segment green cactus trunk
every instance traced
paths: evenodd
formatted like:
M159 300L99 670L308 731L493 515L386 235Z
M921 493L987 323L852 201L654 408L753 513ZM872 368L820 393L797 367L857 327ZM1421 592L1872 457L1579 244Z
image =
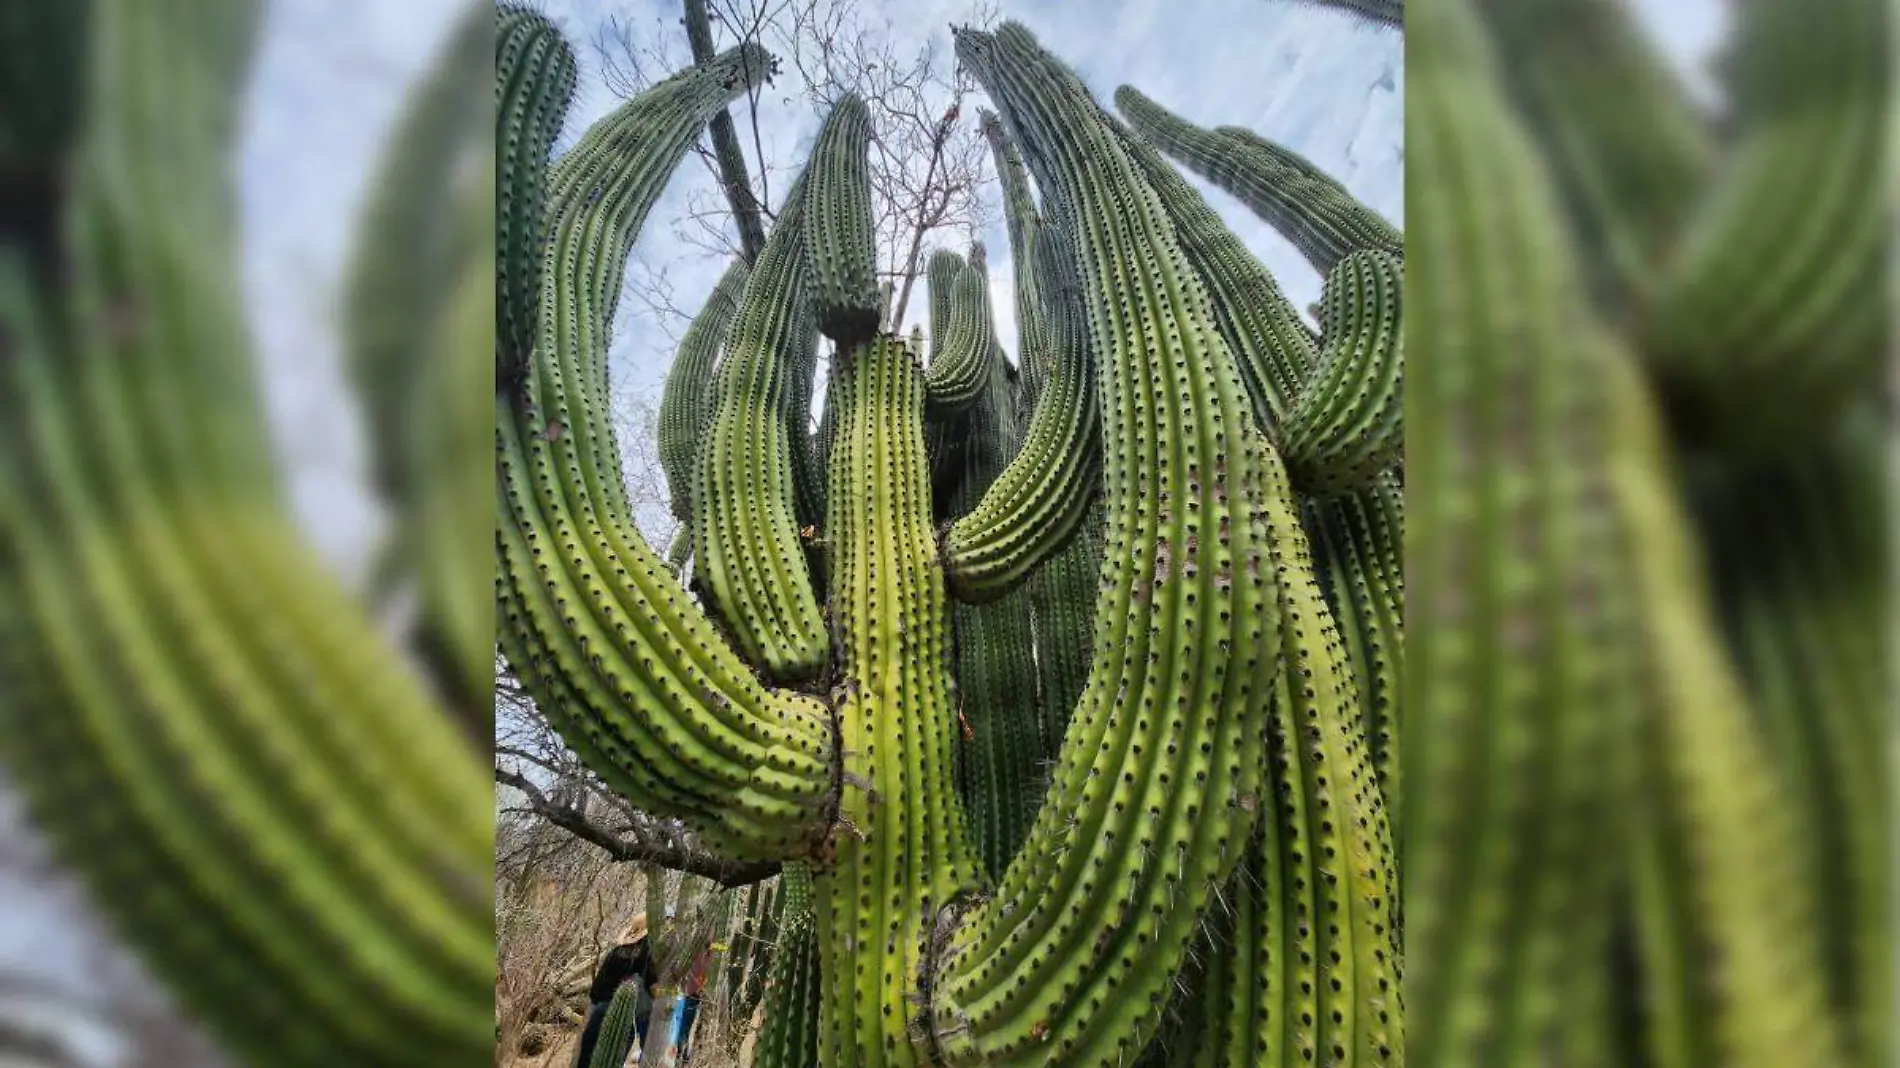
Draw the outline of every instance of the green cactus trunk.
M833 559L831 601L842 659L836 699L843 772L840 822L831 841L829 864L814 876L819 938L826 982L819 1047L824 1063L878 1066L922 1064L923 1052L911 1039L911 1001L935 916L958 894L977 887L978 872L952 782L954 711L948 669L948 608L938 572L930 512L930 481L923 443L925 376L917 358L901 341L884 336L843 355L835 373L837 420L830 458L828 533Z

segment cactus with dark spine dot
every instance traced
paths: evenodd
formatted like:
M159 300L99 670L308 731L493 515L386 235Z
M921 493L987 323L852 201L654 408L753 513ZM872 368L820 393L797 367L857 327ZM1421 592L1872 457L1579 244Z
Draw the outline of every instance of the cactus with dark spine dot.
M788 919L778 955L761 1060L829 1065L1044 1064L1105 1066L1134 1060L1159 1032L1165 996L1238 878L1277 884L1230 936L1263 958L1301 960L1246 1013L1309 1005L1324 1021L1303 1025L1314 1052L1356 1066L1399 1062L1395 883L1377 750L1368 744L1357 649L1378 647L1388 630L1354 644L1334 603L1360 557L1308 543L1302 500L1275 445L1300 390L1325 378L1305 332L1283 332L1283 297L1200 203L1187 204L1147 145L1134 141L1021 26L958 35L958 54L996 101L991 145L1006 173L1019 310L1018 367L994 335L986 265L939 249L928 262L931 345L845 331L834 354L820 440L826 475L820 533L828 691L821 702L766 688L731 671L740 660L676 593L619 579L603 601L596 561L642 573L644 549L624 526L586 553L553 551L580 534L551 528L540 573L592 615L588 648L608 651L604 668L557 639L565 619L508 610L541 594L534 583L503 582L507 652L551 720L616 790L692 823L716 849L810 870L816 973ZM821 136L750 280L718 388L735 353L791 398L804 374L794 342L828 305L875 305L842 267L871 262L868 232L845 219L856 138ZM771 552L733 551L735 530L768 508L806 511L776 464L733 466L739 434L778 434L797 403L723 408L734 417L701 438L691 508L700 568L726 568L729 589L771 590ZM746 633L746 613L714 584L713 606L767 679L806 678L772 663ZM594 491L585 465L550 466L560 490L523 486L552 507ZM552 271L544 284L558 306L597 268ZM643 645L598 646L612 619L640 622ZM530 381L599 372L556 348L557 368ZM739 348L748 315L785 343ZM597 416L582 413L583 444L612 453ZM616 706L599 677L630 680L635 700ZM715 720L732 735L665 746ZM588 331L599 331L611 294L584 306ZM1283 405L1267 406L1254 378L1274 375ZM711 686L667 684L702 663ZM806 793L820 759L829 788ZM846 110L826 121L847 130L857 120Z
M1403 237L1395 227L1352 196L1345 187L1298 154L1237 126L1204 130L1171 113L1130 86L1124 86L1116 92L1116 104L1137 132L1220 188L1232 194L1285 235L1322 275L1329 275L1342 257L1359 249L1376 249L1403 255Z
M170 8L32 0L0 17L69 28L0 63L10 77L53 63L29 104L59 117L56 144L37 143L61 177L57 199L32 203L46 229L16 228L11 200L0 222L0 483L0 753L47 839L91 888L102 915L239 1060L294 1065L478 1060L492 1045L492 789L481 759L429 682L323 564L288 513L238 304L235 212L227 171L258 6L229 0ZM492 196L479 170L469 189L434 189L428 221L450 239L427 311L414 306L400 374L457 393L486 378ZM443 87L487 65L485 4L461 23L412 113L433 112ZM462 410L449 406L399 436L405 464L456 440ZM434 542L433 519L461 514L461 483L449 478L403 518L417 543ZM399 143L383 174L422 176L442 162L443 144ZM476 80L460 101L479 114L491 92ZM393 201L413 198L421 181L383 190ZM459 545L441 561L453 572L463 563ZM437 693L463 683L445 675L432 679Z
M615 991L603 1018L587 1068L623 1068L634 1043L637 1032L640 984L646 980L642 978L623 983Z
M673 515L684 523L691 515L691 502L700 438L711 412L710 383L714 369L731 330L750 272L743 258L733 260L683 337L674 361L667 374L659 412L659 461L666 477Z
M870 112L859 95L847 94L834 103L819 134L812 158L818 166L807 182L806 248L818 329L839 345L849 345L876 334L884 302L877 286L871 175L867 155L871 131Z
M1403 346L1400 316L1402 269L1396 256L1366 249L1347 255L1327 278L1323 306L1324 345L1318 362L1287 418L1280 438L1294 482L1303 490L1321 496L1332 496L1364 487L1398 460L1402 448Z
M578 71L573 51L554 24L539 12L509 2L495 8L496 169L499 177L495 205L496 251L495 266L495 375L497 386L514 382L525 369L536 338L540 302L547 170L550 154L575 91Z

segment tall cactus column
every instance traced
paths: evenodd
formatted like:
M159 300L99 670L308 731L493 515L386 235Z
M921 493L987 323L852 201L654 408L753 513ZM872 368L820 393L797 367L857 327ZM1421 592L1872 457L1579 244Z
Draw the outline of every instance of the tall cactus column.
M833 551L831 597L842 660L842 681L836 695L844 784L834 865L815 877L825 988L819 1048L825 1063L871 1067L919 1064L922 1050L908 1035L929 920L960 890L974 887L978 872L951 780L952 712L948 666L947 603L938 571L930 509L931 487L923 440L924 374L916 358L901 341L884 337L860 346L839 361L834 384L837 419L830 456L827 528Z

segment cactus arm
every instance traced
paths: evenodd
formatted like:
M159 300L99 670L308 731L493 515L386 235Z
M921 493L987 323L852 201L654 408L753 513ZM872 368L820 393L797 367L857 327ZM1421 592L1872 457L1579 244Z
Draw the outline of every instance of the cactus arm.
M498 606L504 648L538 707L591 769L642 810L685 818L713 849L739 859L780 859L800 853L822 830L832 782L829 715L815 700L767 691L721 640L634 528L627 505L605 394L606 329L626 259L641 222L710 112L742 89L738 71L763 69L762 59L736 50L715 66L695 68L658 85L596 125L554 169L550 200L552 231L540 344L520 392L497 400Z
M709 131L724 191L733 213L741 241L742 259L749 265L756 263L766 241L760 206L752 188L729 109L721 109L709 122ZM683 0L683 20L695 64L706 64L713 61L716 55L708 9L705 0Z
M1130 86L1116 90L1116 106L1142 137L1241 201L1296 246L1321 275L1329 275L1342 257L1359 249L1379 249L1403 256L1403 237L1394 226L1354 198L1345 187L1298 154L1237 127L1204 130L1171 113Z
M1031 610L1026 591L1021 590L983 605L955 605L952 618L957 710L960 715L957 778L979 855L991 876L1000 875L1024 839L1040 790L1041 762L1044 757L1033 650ZM952 515L966 513L981 501L1018 452L1021 436L1006 363L993 362L990 385L969 412L964 476L951 504Z
M1876 431L1848 434L1816 451L1734 476L1708 477L1698 489L1699 522L1730 637L1771 749L1787 776L1789 800L1811 832L1800 845L1820 915L1823 963L1836 1009L1854 1028L1849 1063L1881 1063L1892 1041L1891 986L1883 945L1892 926L1892 815L1882 801L1890 795L1891 778L1886 759L1886 660L1882 643L1890 607L1890 525L1885 498L1884 443Z
M798 535L793 449L806 447L808 415L790 411L790 398L799 394L794 379L808 381L813 372L806 358L814 340L808 306L810 281L804 253L807 178L802 176L747 283L729 347L713 379L713 411L700 445L693 510L700 577L718 613L733 630L746 657L774 680L809 681L822 671L828 654L823 624L808 565ZM815 156L806 177L825 165Z
M957 56L988 89L1043 187L1072 208L1093 340L1100 346L1108 521L1092 672L1029 839L992 897L964 915L949 939L930 995L935 1040L951 1063L1111 1064L1137 1054L1158 1021L1161 998L1182 963L1212 890L1234 870L1258 809L1266 709L1278 659L1266 647L1280 622L1270 523L1289 508L1270 451L1254 426L1234 364L1211 321L1205 294L1193 277L1174 268L1180 257L1159 203L1113 139L1079 79L1047 58L1022 27L1006 23L995 35L957 31Z
M1165 204L1187 258L1209 290L1222 335L1236 355L1258 419L1267 433L1275 435L1318 359L1314 339L1273 278L1202 197L1169 165L1152 145L1118 126L1121 143Z
M813 912L811 875L795 865L784 873L781 892L783 916L776 933L777 946L770 960L770 989L766 993L766 1014L753 1062L756 1068L817 1068L819 1064L819 1028L823 989L817 922Z
M1386 471L1366 490L1329 500L1307 502L1307 525L1329 605L1339 625L1346 658L1354 671L1364 713L1364 730L1395 841L1402 841L1400 815L1404 795L1401 777L1400 741L1403 722L1401 692L1404 653L1403 492L1395 475Z
M637 1031L639 990L643 979L623 983L615 991L602 1022L593 1051L586 1068L624 1068L624 1061L634 1042Z
M1084 519L1082 531L1044 565L1031 574L1028 583L1032 614L1045 761L1056 759L1067 730L1070 714L1085 688L1091 656L1087 637L1092 633L1097 587L1102 561L1104 508L1099 494Z
M1288 416L1282 432L1282 446L1291 476L1300 490L1319 496L1333 496L1359 489L1399 460L1403 445L1402 427L1404 350L1401 314L1402 264L1395 255L1363 250L1344 257L1327 280L1324 298L1324 345L1320 361Z
M42 829L123 936L235 1055L287 1065L478 1055L493 1044L490 1001L492 914L484 899L493 840L478 762L439 704L305 545L282 505L241 318L230 297L237 270L225 157L255 14L251 4L210 3L163 11L141 5L89 4L81 36L89 95L70 115L55 249L5 225L0 232L0 589L8 598L0 655L8 678L0 711L0 750ZM45 257L58 260L60 286L43 286Z
M1619 0L1481 0L1479 10L1494 41L1513 106L1523 114L1527 129L1537 138L1562 193L1573 233L1581 238L1594 292L1605 306L1621 311L1653 278L1667 241L1679 233L1713 168L1716 147L1711 129L1636 19L1633 8Z
M1655 423L1631 358L1592 319L1557 201L1526 137L1496 91L1496 70L1470 3L1435 3L1416 12L1409 31L1418 56L1408 89L1408 140L1420 171L1437 176L1414 218L1417 246L1435 257L1408 277L1409 329L1426 345L1408 382L1408 607L1404 730L1409 1046L1421 1063L1523 1064L1575 1025L1550 1008L1600 998L1602 976L1573 962L1603 960L1610 921L1635 905L1648 1054L1657 1063L1841 1063L1810 943L1797 858L1771 767L1748 721L1746 700L1715 644Z
M743 259L735 259L728 267L687 330L666 379L659 411L658 455L668 485L672 514L683 523L690 523L692 490L699 441L710 412L710 381L720 353L730 333L751 270Z
M883 303L876 278L873 194L867 151L873 133L868 109L859 95L850 92L834 102L820 130L812 155L813 170L805 192L807 199L805 252L819 331L840 345L848 347L877 333Z
M512 3L497 4L494 17L497 130L495 149L497 175L495 287L495 383L498 388L517 382L527 366L538 331L545 228L546 173L550 155L575 92L578 68L571 47L553 23L535 10Z
M1690 436L1750 448L1778 448L1832 422L1837 413L1882 387L1887 355L1888 189L1878 162L1888 131L1890 9L1880 0L1843 0L1818 19L1807 5L1763 0L1740 9L1730 91L1739 139L1719 181L1686 227L1647 301L1642 337L1645 354L1661 380L1679 422Z
M926 379L932 417L941 420L961 413L975 403L988 380L988 363L997 357L986 265L981 243L973 245L968 262L948 280L943 332L933 335L932 351ZM933 254L929 274L933 319L939 302L934 292L941 270L948 274L948 262Z
M841 656L837 709L845 786L831 866L815 874L819 939L827 988L819 1041L823 1063L869 1066L916 1064L917 1051L907 1036L910 997L919 975L926 927L952 895L975 885L977 874L950 774L954 721L950 689L946 597L932 567L934 548L930 519L930 483L923 447L924 373L904 343L886 335L844 355L835 371L836 436L830 454L827 530L833 561L830 598Z
M1024 578L1067 544L1081 526L1101 483L1100 416L1079 283L1062 247L1066 239L1060 228L1045 228L1037 244L1035 272L1043 280L1036 287L1047 296L1049 315L1043 334L1053 360L1046 388L1034 411L1021 446L974 507L957 519L945 536L942 556L951 595L970 603L992 600L1020 587Z
M984 108L979 115L980 128L991 148L997 172L1003 188L1004 209L1015 281L1018 333L1018 358L1027 404L1035 405L1054 360L1045 345L1043 298L1038 288L1034 254L1042 225L1023 162L995 114Z

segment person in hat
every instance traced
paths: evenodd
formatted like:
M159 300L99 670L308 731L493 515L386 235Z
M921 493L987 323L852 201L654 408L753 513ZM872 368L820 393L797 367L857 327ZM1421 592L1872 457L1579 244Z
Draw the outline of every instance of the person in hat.
M647 936L647 921L644 913L636 913L623 942L609 950L603 957L589 990L590 1005L579 1047L575 1068L589 1068L607 1011L617 990L626 982L638 982L636 1035L634 1041L643 1047L653 1000L654 968ZM630 1049L622 1049L613 1063L624 1064Z

